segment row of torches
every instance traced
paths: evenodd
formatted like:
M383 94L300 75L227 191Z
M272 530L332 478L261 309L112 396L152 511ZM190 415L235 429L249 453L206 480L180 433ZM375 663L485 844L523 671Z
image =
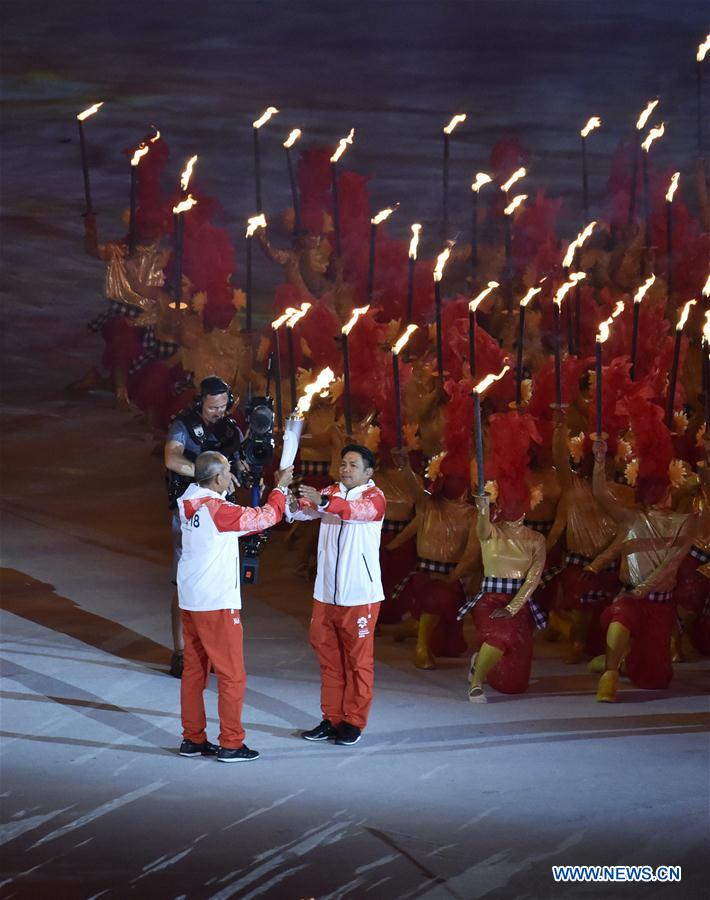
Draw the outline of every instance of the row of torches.
M271 323L274 347L272 358L279 429L283 427L279 334L281 326L286 325L292 415L287 420L285 432L301 431L303 417L315 395L326 393L335 376L331 369L324 369L297 402L293 329L312 306L304 302L299 309L291 308ZM570 271L597 222L590 222L569 246L562 263L566 279L553 298L555 333L555 376L556 406L562 406L561 375L561 304L572 288L576 288L577 347L579 351L580 302L579 283L586 277L584 273ZM368 313L374 290L376 228L398 208L398 204L372 216L368 278L368 305L355 309L349 321L341 328L344 378L344 413L347 434L352 434L352 419L348 336L360 316ZM257 215L248 220L246 234L246 332L252 330L252 239L258 229L268 227L262 208L259 130L280 110L270 106L253 124ZM189 308L182 300L183 215L198 203L188 191L196 154L190 158L179 180L184 199L174 206L175 300L171 306L178 310ZM512 306L512 216L528 197L527 193L508 198L513 185L528 174L521 166L499 187L505 196L505 273L509 310ZM450 241L439 255L434 269L436 354L438 378L443 379L441 279L454 242ZM596 435L602 438L602 349L614 321L625 308L620 300L611 316L600 324L596 337ZM485 390L509 371L509 364L497 374L489 374L473 388L477 467L479 491L483 492L483 450L480 399ZM410 323L391 349L393 369L397 446L402 447L402 429L399 355L418 326ZM340 140L330 160L331 166L336 255L342 254L337 172L337 164L355 137L355 128ZM652 127L640 145L643 163L645 246L650 246L650 208L648 184L648 156L652 143L664 135L665 123ZM666 409L666 423L671 425L683 327L696 300L686 302L678 319ZM456 127L467 119L465 113L454 115L443 130L444 142L442 238L448 233L448 212L450 139ZM137 148L131 160L131 184L129 230L129 253L135 253L136 168L161 134L156 130L155 136ZM529 301L543 289L539 286L530 288L520 302L516 374L516 408L521 408L525 311ZM478 194L485 185L494 183L489 174L478 172L472 184L472 224L471 247L472 266L475 274L478 262ZM302 232L299 200L290 150L303 134L300 129L292 129L284 143L294 210L294 229L297 234ZM469 303L469 368L475 378L476 311L485 298L501 285L493 281ZM87 214L93 213L83 122L99 110L103 102L95 104L77 116L79 128ZM710 431L710 311L703 329L703 379L707 427ZM586 140L590 133L601 126L601 118L591 116L580 132L582 147L582 190L585 218L588 211L588 188ZM640 303L656 278L652 273L638 290L634 298L631 356L631 377L635 372ZM414 223L409 249L407 317L412 318L414 275L421 224ZM672 200L680 179L677 171L672 177L666 196L668 255L667 285L670 296L672 245ZM634 220L639 145L635 142L628 220ZM637 121L636 130L641 133L660 100L650 100ZM698 49L697 60L700 65L710 46L710 34ZM569 351L573 350L572 318L569 314ZM702 292L710 297L710 277ZM698 82L699 98L701 81L699 67ZM697 133L702 144L700 121Z

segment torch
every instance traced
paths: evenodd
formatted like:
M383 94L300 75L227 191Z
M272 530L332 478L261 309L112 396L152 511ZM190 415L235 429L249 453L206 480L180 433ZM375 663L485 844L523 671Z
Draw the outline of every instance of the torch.
M401 395L400 382L399 359L399 354L408 341L411 335L419 327L415 324L410 323L404 332L392 347L393 378L394 384L395 418L397 448L401 449L403 445L402 434Z
M311 307L311 303L303 302L298 310L286 321L287 335L287 345L289 364L290 396L292 409L296 406L296 381L295 356L293 338L293 330L295 326L306 314Z
M280 349L279 332L280 327L287 322L290 317L299 311L292 307L288 307L283 314L271 323L273 343L273 356L274 362L273 367L276 401L277 424L280 431L283 427L283 415L282 406L281 383Z
M268 122L271 118L279 112L277 108L269 106L257 120L253 122L253 145L255 176L256 202L257 213L263 212L262 201L261 178L261 160L260 155L259 132L262 126Z
M671 178L668 190L665 196L666 204L667 244L667 297L670 301L672 294L672 258L673 254L672 227L673 223L672 210L672 203L674 195L678 185L680 173L676 171Z
M194 155L189 158L181 175L180 181L180 185L183 196L187 196L190 181L193 173L194 166L198 159L198 155Z
M189 193L186 198L172 208L175 226L174 234L175 281L174 286L174 302L168 305L178 311L188 308L188 304L182 303L182 279L183 259L184 225L183 215L198 203Z
M559 408L562 402L561 381L561 305L566 295L573 286L586 277L585 273L571 273L568 279L557 291L553 300L553 311L555 334L554 354L555 372L556 403Z
M632 174L629 198L629 206L627 223L629 227L632 225L635 213L635 206L637 187L638 159L638 134L642 131L653 111L659 102L659 98L649 102L639 117L635 126L637 134L634 135L634 143L632 167Z
M683 329L687 321L690 311L690 307L698 302L694 299L687 302L683 307L676 326L676 331L672 367L670 375L667 399L665 422L668 428L672 428L673 418L673 410L675 393L678 371Z
M351 389L348 336L360 316L365 315L368 311L371 305L353 309L350 320L341 328L342 342L344 385L344 409L346 432L348 436L352 436L352 414Z
M471 251L472 280L474 284L476 279L478 266L478 207L479 193L482 186L492 182L492 178L484 172L479 172L475 174L475 179L471 186L472 194L472 218Z
M478 495L482 497L485 496L484 462L483 447L483 437L481 417L481 396L493 382L500 380L509 371L509 366L505 365L497 375L493 374L489 374L483 379L473 388L474 406L474 418L477 471L477 477Z
M327 396L328 389L335 377L333 371L329 367L322 370L314 381L306 386L304 394L294 406L292 414L286 419L282 451L279 469L283 470L293 464L298 448L304 424L304 415L310 408L314 395Z
M476 366L476 340L477 324L476 313L479 306L486 297L495 289L499 287L498 282L490 281L485 289L469 302L469 365L471 376L475 376Z
M710 440L710 309L705 313L705 323L703 329L703 338L702 347L703 359L702 357L703 366L702 371L704 375L703 388L705 415L705 434L706 440ZM708 283L710 286L710 278Z
M356 130L352 127L347 137L340 139L338 146L333 154L330 158L331 167L332 189L334 217L334 222L336 241L336 256L341 257L341 236L339 206L338 190L337 185L337 164L347 148L347 146L352 144Z
M632 335L631 358L631 363L630 376L631 380L635 379L636 358L637 354L638 333L640 309L641 303L646 293L654 283L656 279L655 274L651 274L647 280L638 289L634 297Z
M591 221L577 236L569 245L562 263L565 276L567 278L572 265L578 263L580 250L596 226L596 221ZM572 339L573 331L572 312L570 307L568 315L568 349L571 355L575 346L578 353L581 345L581 289L578 284L575 289L575 313L576 329L575 340Z
M435 289L436 340L436 352L438 376L441 382L443 379L443 357L442 334L442 306L440 284L443 274L443 270L451 252L451 244L437 257L437 262L433 274Z
M584 218L588 218L589 210L588 175L586 141L587 137L591 131L601 126L601 118L594 116L589 118L584 128L580 131L582 154L582 191Z
M398 202L394 207L388 208L381 211L371 218L369 261L367 288L367 295L368 305L373 301L375 267L377 226L384 221L399 207Z
M422 226L416 223L411 226L412 233L412 237L410 241L408 257L408 284L407 307L407 321L411 322L413 315L414 285L415 267L416 265L419 236Z
M129 255L133 256L135 252L136 242L135 226L136 208L137 167L141 158L149 152L149 147L142 142L134 153L130 163L130 192L129 215L129 235L128 239Z
M302 232L302 228L299 197L291 154L291 149L302 134L301 129L293 129L286 140L283 145L286 152L287 165L294 212L294 234L297 235Z
M596 432L593 438L599 441L604 440L605 437L602 430L602 399L603 395L602 384L603 375L602 371L603 359L602 346L608 339L610 332L610 327L614 320L623 312L624 306L624 301L618 301L611 316L600 324L598 330L596 337L596 357L595 361L596 365Z
M245 331L250 334L252 330L252 310L253 306L252 293L252 247L253 237L256 231L260 228L266 228L267 224L266 218L262 213L249 219L247 223L246 236L246 304Z
M512 247L512 217L514 212L527 198L528 194L519 194L504 208L505 236L505 271L506 295L508 311L512 311L513 297L513 282Z
M443 127L443 180L442 203L442 224L441 239L443 243L447 239L449 214L449 173L450 139L451 135L458 124L463 123L466 119L466 114L456 114L451 119L447 126Z
M84 121L95 114L100 109L104 102L102 101L93 105L77 115L80 143L81 156L85 196L85 214L89 215L93 215L94 211L91 199L89 172L88 162L83 124Z
M517 407L522 406L522 386L524 333L526 308L532 298L542 290L541 286L540 287L530 288L520 302L519 319L519 327L517 353L516 382L516 397L515 402Z
M644 152L643 159L644 212L645 222L645 246L647 250L651 245L650 195L649 188L649 181L648 158L651 145L657 139L663 136L665 129L665 124L661 122L661 125L651 128L646 138L641 145Z
M703 154L702 109L702 63L710 47L710 34L708 34L703 42L699 45L696 56L697 68L697 131L698 157L702 158Z

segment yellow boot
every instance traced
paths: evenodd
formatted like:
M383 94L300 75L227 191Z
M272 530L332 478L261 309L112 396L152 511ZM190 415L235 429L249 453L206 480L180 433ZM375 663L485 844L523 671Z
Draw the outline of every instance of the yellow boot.
M602 674L606 669L606 658L605 654L601 654L591 659L587 666L588 673L596 674Z
M487 699L483 690L483 686L488 674L497 664L503 655L503 651L484 642L477 653L472 656L470 667L468 699L473 703L486 703Z
M417 635L417 642L415 652L415 665L417 668L430 670L435 668L435 660L430 650L430 639L441 618L437 615L422 613L420 617Z
M616 696L618 688L619 674L617 670L606 670L599 680L598 688L596 698L598 702L605 702L609 703L616 702Z

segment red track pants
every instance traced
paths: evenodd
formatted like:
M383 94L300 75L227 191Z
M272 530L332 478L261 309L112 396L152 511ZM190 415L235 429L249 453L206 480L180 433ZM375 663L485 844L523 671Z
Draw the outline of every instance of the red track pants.
M226 748L237 749L243 745L245 733L241 723L242 710L246 686L246 676L243 657L243 632L241 622L241 610L222 609L200 612L181 611L184 640L184 667L181 682L181 711L184 739L200 744L207 740L205 711L203 693L207 685L212 663L218 680L218 711L220 723L219 745Z
M314 600L309 635L311 645L316 653L320 664L321 678L321 705L323 717L335 725L345 721L361 729L365 728L373 697L374 679L374 631L379 611L380 603L351 606L339 606Z

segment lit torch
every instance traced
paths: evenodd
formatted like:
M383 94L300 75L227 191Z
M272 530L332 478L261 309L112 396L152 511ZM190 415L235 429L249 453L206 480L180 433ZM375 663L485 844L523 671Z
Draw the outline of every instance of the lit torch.
M507 195L511 187L519 180L526 176L527 174L526 168L521 167L512 173L508 180L501 185L501 190L506 196L507 201Z
M339 141L337 148L330 158L331 167L332 189L334 217L334 223L336 242L336 252L337 256L341 257L341 235L340 224L339 203L337 183L337 164L349 145L353 143L355 132L353 127L347 136Z
M371 218L369 261L367 288L367 297L368 303L372 303L374 287L376 244L376 240L377 228L379 224L387 219L398 207L399 203L392 207L384 209Z
M651 128L646 138L641 145L644 152L642 157L643 167L644 203L645 229L645 246L648 250L651 244L650 196L649 185L649 174L648 159L651 146L653 142L663 136L665 132L665 124L661 122L661 125Z
M188 309L188 304L182 302L182 279L183 259L184 225L183 215L198 203L189 193L186 198L173 207L172 211L174 216L174 247L175 267L174 300L169 306L177 311Z
M472 277L474 284L477 275L478 263L478 214L479 194L481 189L484 185L492 183L492 179L488 174L481 172L477 172L471 185L472 209L471 255Z
M515 402L518 409L522 404L522 386L524 335L526 308L532 298L542 291L542 287L538 287L530 288L520 302L519 307L519 320L516 375L516 397Z
M291 154L291 149L297 141L302 137L302 130L297 128L291 131L283 145L286 152L287 165L294 212L294 234L299 235L302 231L300 204Z
M136 171L142 157L146 155L149 151L149 147L142 142L136 150L135 150L130 162L130 188L129 211L129 226L128 245L129 255L133 256L135 252L136 240L135 228L136 208L136 198L137 184Z
M633 150L632 175L630 188L628 218L627 223L630 228L634 220L638 171L638 135L644 128L648 120L659 102L659 99L655 99L648 102L645 108L641 113L636 123L633 141Z
M296 383L295 354L294 348L293 331L295 326L306 314L311 307L311 303L303 302L298 310L297 310L286 320L287 336L287 345L289 365L291 407L294 408L297 402Z
M673 228L672 205L674 195L677 189L680 173L676 172L672 175L668 190L665 196L666 204L667 246L667 297L670 301L672 294L672 268L673 246L672 234Z
M481 417L481 395L496 381L500 380L509 370L509 366L505 365L501 371L497 374L489 374L483 379L473 388L475 436L477 469L477 478L478 496L485 497L484 461L483 450L483 437Z
M705 412L705 440L710 441L710 309L705 314L705 323L703 327L702 360L703 389ZM710 295L710 276L702 293L706 296Z
M93 105L77 115L77 119L79 132L82 167L84 183L85 197L85 213L88 215L93 215L94 211L91 199L89 172L86 145L83 124L84 121L95 114L102 107L104 101L93 104Z
M571 353L574 347L579 354L581 343L581 289L578 284L575 290L574 317L574 324L570 308L568 316L568 345ZM586 241L590 236L596 226L596 221L592 221L580 232L575 240L570 243L562 263L566 277L572 265L579 261L579 252ZM576 322L576 328L572 327ZM573 330L575 339L573 340Z
M656 278L655 274L651 274L639 288L634 296L632 336L630 378L634 381L635 375L637 351L639 320L641 303L648 290L655 282Z
M512 218L515 211L527 198L528 194L521 194L514 197L504 210L505 267L506 298L508 311L512 313L513 299L513 275L512 252ZM525 173L525 169L520 168L501 188L507 195L506 186L512 184L517 175L522 178Z
M346 432L348 436L352 435L352 414L350 370L349 355L348 336L359 318L367 313L370 307L369 304L363 307L353 309L352 315L348 321L341 329L341 339L343 358L344 392L344 409Z
M435 289L436 338L436 352L438 376L440 381L443 381L443 356L442 333L442 306L440 285L445 265L449 258L451 251L452 244L449 245L437 258L437 262L433 274Z
M582 152L582 183L583 205L584 217L588 219L589 207L588 184L588 172L587 161L586 140L587 136L595 129L601 126L601 119L597 116L591 116L580 132Z
M271 323L273 346L272 353L276 400L276 408L278 428L281 430L283 426L282 395L281 386L281 363L279 331L280 327L286 323L298 310L292 307L288 307L281 316L276 319Z
M395 422L397 446L399 450L403 447L402 433L401 400L400 378L399 363L399 354L407 343L412 333L417 329L418 325L410 323L404 332L392 347L393 380L395 409Z
M414 280L419 236L422 226L416 223L411 225L412 236L409 247L408 260L408 284L407 307L407 321L411 322L413 315L414 285Z
M266 228L267 224L264 214L260 214L247 220L246 239L246 297L245 320L245 331L250 334L252 330L252 311L253 307L252 292L252 248L253 236L259 228Z
M488 295L495 289L499 287L498 283L494 281L490 281L485 289L470 301L468 309L469 315L469 365L471 376L475 378L476 364L477 317L476 313L479 306Z
M561 406L562 401L561 382L561 311L562 303L567 294L575 285L586 277L585 273L571 273L568 280L560 286L553 299L553 312L555 332L555 346L554 351L555 373L556 401L557 407Z
M613 321L613 316L600 323L597 333L595 351L596 361L596 433L592 436L594 440L600 441L604 440L602 416L602 399L603 395L602 384L602 380L603 376L602 371L603 359L602 346L608 339L610 332L610 327Z
M443 178L442 189L442 220L441 239L443 243L447 238L448 233L449 211L449 172L450 150L450 138L455 128L466 120L466 114L455 114L443 129L443 170L442 174Z
M329 388L335 378L334 372L328 367L321 371L315 380L306 387L303 395L294 406L293 412L286 420L281 458L279 466L280 471L294 464L304 424L304 415L310 408L313 398L317 395L326 396Z
M676 328L673 363L670 375L667 399L665 423L671 429L673 420L673 410L682 338L682 333L690 313L690 308L698 302L694 299L685 303L681 311Z
M269 106L258 119L253 122L253 144L255 175L256 199L256 208L258 213L263 212L262 201L261 178L261 166L259 136L260 129L275 115L280 111L273 106Z

